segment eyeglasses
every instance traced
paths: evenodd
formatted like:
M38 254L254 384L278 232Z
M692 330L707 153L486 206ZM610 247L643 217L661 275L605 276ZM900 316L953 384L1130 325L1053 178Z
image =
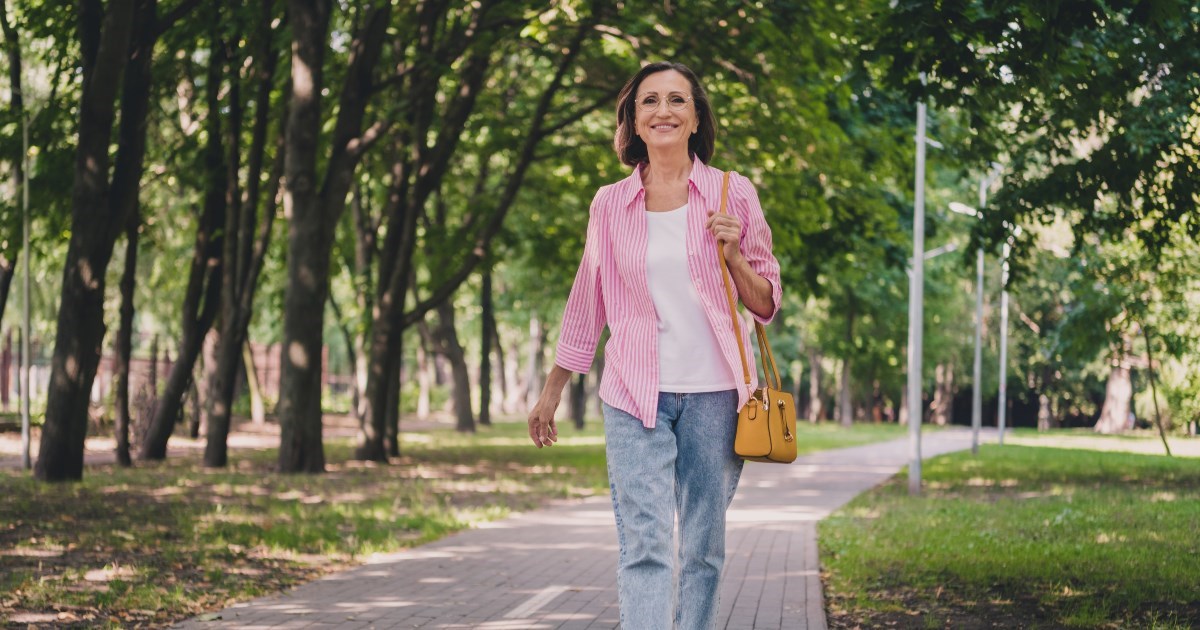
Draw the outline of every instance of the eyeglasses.
M658 93L648 93L639 97L636 102L639 110L645 112L650 112L658 110L663 99ZM672 92L666 95L665 100L670 111L682 111L693 98L680 92Z

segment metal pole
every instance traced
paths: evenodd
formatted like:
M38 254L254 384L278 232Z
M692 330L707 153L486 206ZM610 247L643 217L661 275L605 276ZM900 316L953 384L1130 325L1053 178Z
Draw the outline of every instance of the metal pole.
M1009 235L1006 234L1006 241L1003 248L1001 308L1000 341L998 419L999 444L1003 446L1006 421L1006 367L1008 332L1008 304L1009 298L1007 288L1007 284L1009 272L1009 264L1008 259L1010 252Z
M923 338L924 214L924 191L926 132L926 104L922 101L917 104L915 197L914 204L912 272L910 276L907 375L908 418L911 455L908 473L908 487L910 495L919 495L921 486L921 441L922 403L921 394ZM923 72L921 78L923 84L925 79Z
M21 401L23 467L28 470L32 468L31 452L31 431L30 408L31 389L30 382L30 334L31 330L30 299L31 290L30 277L32 258L30 247L29 188L29 160L28 113L22 115L23 129L23 253L24 257L23 274L23 302L22 309L23 319L21 341L22 364L19 369Z
M978 454L979 438L981 426L982 400L982 362L981 341L983 322L984 259L984 252L981 246L977 251L976 298L975 333L972 409L972 454ZM980 180L978 217L980 217L986 203L986 194L988 179L985 175Z

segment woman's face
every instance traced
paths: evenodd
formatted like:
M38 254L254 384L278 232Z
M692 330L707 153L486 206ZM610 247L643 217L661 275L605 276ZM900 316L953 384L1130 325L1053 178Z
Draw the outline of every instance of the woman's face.
M651 150L679 148L686 151L690 136L698 130L698 120L693 99L691 85L687 78L675 70L667 70L649 75L642 80L635 95L636 133Z

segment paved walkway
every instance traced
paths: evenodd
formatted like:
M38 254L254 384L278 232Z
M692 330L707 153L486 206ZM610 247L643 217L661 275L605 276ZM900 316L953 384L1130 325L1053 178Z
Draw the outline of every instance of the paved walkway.
M265 598L232 606L209 621L194 619L176 626L183 629L260 628L419 628L500 630L578 630L616 627L619 621L615 588L616 537L609 498L599 497L582 501L566 502L455 534L419 548L373 558L365 565ZM908 440L902 439L879 444L829 451L803 457L790 466L747 464L730 514L726 566L722 585L719 627L727 629L822 629L826 627L816 543L816 522L857 495L892 476L907 462ZM970 447L970 431L947 430L924 434L923 453L926 457Z

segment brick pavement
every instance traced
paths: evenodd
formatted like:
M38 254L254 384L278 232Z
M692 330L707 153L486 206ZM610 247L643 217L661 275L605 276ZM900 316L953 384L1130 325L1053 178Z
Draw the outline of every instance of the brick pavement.
M580 501L564 502L456 534L414 549L375 557L362 566L275 595L227 608L211 621L191 620L176 626L182 629L240 628L248 630L275 628L550 630L612 629L618 625L615 586L616 536L608 497L598 497ZM729 519L727 557L721 592L719 626L728 630L747 629L796 630L826 628L816 544L816 523L859 493L893 476L907 461L908 440L902 439L879 444L829 451L803 457L790 466L747 464ZM924 434L923 453L926 457L970 447L969 431L949 430Z

